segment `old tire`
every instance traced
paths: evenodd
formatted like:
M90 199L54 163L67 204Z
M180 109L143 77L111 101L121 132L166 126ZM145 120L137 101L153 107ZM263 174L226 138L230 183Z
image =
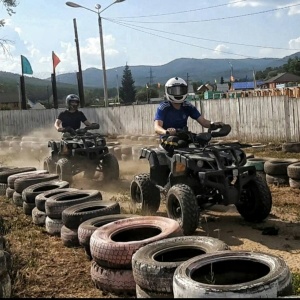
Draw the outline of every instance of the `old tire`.
M288 177L293 179L295 180L299 180L300 178L300 162L296 163L294 163L289 165L287 168L287 173Z
M15 167L11 167L13 168L6 169L2 171L0 171L0 182L3 183L7 183L8 177L12 175L24 172L34 171L37 169L34 167L25 167L21 168Z
M265 173L269 175L287 175L287 167L293 162L290 160L281 160L273 159L275 160L270 160L265 162L264 169Z
M56 164L56 174L60 175L59 176L59 180L66 181L67 181L71 184L73 180L72 167L72 165L70 161L66 158L62 158L58 160Z
M56 174L36 174L38 175L33 175L26 177L22 177L15 180L14 184L14 188L16 192L22 193L27 187L37 184L37 183L46 182L58 179L58 175Z
M120 214L113 214L104 216L100 216L93 218L87 220L81 223L78 228L78 236L79 242L84 248L87 255L90 259L92 259L90 251L90 238L93 232L98 228L111 222L127 218L135 217L139 217L139 215L129 214L122 214L118 213Z
M44 211L45 213L45 204L46 200L52 196L56 195L61 193L68 192L78 191L78 189L72 188L59 188L44 192L40 194L35 197L35 202L36 206L40 211Z
M181 263L193 257L204 254L224 250L229 250L229 246L217 238L202 236L183 236L164 239L144 246L139 249L133 254L132 261L132 266L133 274L136 284L145 290L157 293L173 293L173 276L176 269Z
M174 298L243 298L247 297L256 298L276 298L280 296L292 294L292 279L290 271L283 259L279 257L258 252L238 251L222 251L211 253L192 258L181 264L176 270L174 274L173 283Z
M199 209L195 195L190 187L184 184L176 184L170 188L167 194L166 201L166 205L168 217L174 219L179 223L183 230L184 235L190 235L194 233L198 227L200 214Z
M180 236L182 235L182 231L178 223L174 220L168 218L155 216L142 216L140 217L128 218L112 222L97 229L95 231L91 236L90 243L90 248L92 257L99 265L110 268L132 269L132 256L135 251L145 245L155 241L170 237Z
M69 182L65 181L57 180L50 180L52 181L40 182L29 186L23 190L22 195L23 199L25 202L34 203L35 201L36 196L42 193L47 191L56 189L69 188Z
M49 156L44 159L43 166L44 170L46 170L50 173L54 173L56 172L56 168L55 161L51 158L53 157Z
M78 229L81 223L89 219L96 217L120 213L120 204L114 201L106 201L99 200L95 201L91 201L84 203L79 203L65 209L62 213L62 218L63 224L67 227L71 229Z
M160 204L160 192L158 188L151 182L149 173L143 173L135 176L131 183L130 187L130 191L131 199L133 204L137 210L141 210L141 215L151 215L156 213L159 208Z
M245 166L255 166L255 169L258 171L264 171L264 165L267 160L262 158L250 158L246 160L248 161L247 162Z
M236 205L236 207L241 216L247 221L254 222L260 222L269 216L272 206L272 196L269 188L265 181L261 177L257 176L252 180L250 181L243 187L240 199Z
M67 208L76 204L83 203L89 201L102 200L102 194L97 190L76 190L78 191L66 192L57 194L50 197L46 200L45 205L45 211L47 215L51 218L57 219L61 219L62 217L62 212Z
M126 298L128 298L124 296L135 295L135 284L132 272L132 270L128 269L114 269L108 268L101 266L94 261L92 261L91 266L91 279L95 286L99 289L106 292L111 292L118 295L122 295Z
M109 153L108 153L103 157L102 162L102 164L103 180L107 181L114 180L118 180L119 178L119 164L117 159L113 154Z

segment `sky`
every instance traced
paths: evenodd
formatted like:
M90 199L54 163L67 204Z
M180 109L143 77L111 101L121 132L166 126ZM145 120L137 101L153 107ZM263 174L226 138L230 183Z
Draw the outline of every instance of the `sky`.
M280 58L300 51L300 0L187 0L183 1L167 0L128 0L112 4L114 0L78 0L74 2L82 6L78 8L68 6L64 0L19 0L18 6L14 8L15 14L9 16L1 0L0 1L0 19L5 19L6 25L0 28L0 39L10 40L5 52L0 46L0 71L21 74L21 55L25 56L31 64L33 76L42 79L50 77L53 71L52 50L59 57L60 63L55 67L56 74L61 74L78 71L78 62L76 48L74 19L77 30L82 71L92 67L102 69L102 65L98 16L96 5L100 3L106 70L124 66L157 66L166 64L178 58L230 58L234 66L234 59L271 57Z

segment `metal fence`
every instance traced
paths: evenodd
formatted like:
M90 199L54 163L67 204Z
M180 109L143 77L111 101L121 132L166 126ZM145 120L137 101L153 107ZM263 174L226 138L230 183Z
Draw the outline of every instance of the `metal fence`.
M268 141L277 142L293 141L297 142L300 141L299 129L300 105L300 98L289 98L286 96L272 96L268 97L262 97L227 99L192 101L192 102L206 118L215 121L221 121L228 123L232 126L232 130L228 138L251 142L264 142ZM100 133L110 135L131 135L154 134L154 116L158 104L146 104L144 105L138 105L96 108L83 108L81 109L86 115L89 121L100 123ZM37 131L44 131L48 133L55 132L54 126L54 122L59 113L62 109L49 109L45 110L14 110L0 111L0 136L21 136L33 134ZM196 132L200 132L205 130L196 122L190 119L188 125L190 129Z

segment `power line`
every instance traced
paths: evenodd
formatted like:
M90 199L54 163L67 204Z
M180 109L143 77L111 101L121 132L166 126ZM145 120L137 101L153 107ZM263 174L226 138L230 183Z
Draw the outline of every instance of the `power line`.
M229 44L243 46L260 48L264 48L276 50L277 50L300 51L300 49L292 49L276 47L265 46L253 45L238 43L233 43L224 41L220 41L209 39L192 36L186 35L187 34L182 34L170 32L148 28L131 24L129 25L123 22L112 20L114 19L110 19L102 18L113 23L138 31L152 35L158 37L165 39L192 46L208 50L216 51L220 53L223 53L235 55L246 57L250 57L240 54L236 54L229 52L222 51L204 47L202 46L198 46L191 44L179 41L169 38L161 36L156 34L141 30L140 28L159 32L164 33L191 38L200 40L204 40L214 42ZM133 27L138 27L136 28Z
M246 0L239 0L234 2L217 5L201 8L190 10L176 12L170 13L157 14L149 15L140 16L124 17L117 17L118 19L137 18L158 17L161 16L172 15L186 13L198 11L205 10L209 9L214 8L225 6L228 6L228 4L233 4L248 1Z
M299 6L300 4L293 4L295 5L291 5L283 7L273 9L257 12L240 15L225 17L210 19L199 20L185 21L165 21L167 22L161 21L154 21L156 22L148 21L125 21L123 22L132 23L142 23L169 24L173 24L192 23L197 23L214 21L218 21L222 20L231 19L237 18L250 16L255 15L272 12L289 8L297 6Z
M198 37L186 35L187 34L181 34L173 32L169 32L161 30L154 29L140 26L130 24L130 26L133 26L144 29L164 33L190 38L208 41L213 42L229 44L243 46L261 48L266 48L276 50L283 50L296 51L300 51L300 49L286 48L269 46L265 46L248 44L239 43L223 41ZM127 25L126 21L118 21L118 23L116 24L123 25ZM115 23L115 20L114 19L110 19L102 18L114 23Z
M190 46L196 47L202 49L204 49L216 52L228 54L242 57L249 58L260 59L257 57L253 57L235 53L223 51L205 47L187 43L173 39L165 37L155 34L145 31L132 27L129 25L122 24L121 22L114 21L107 19L105 19L112 22L113 23L118 24L125 27L148 34L158 37L175 42L183 44Z

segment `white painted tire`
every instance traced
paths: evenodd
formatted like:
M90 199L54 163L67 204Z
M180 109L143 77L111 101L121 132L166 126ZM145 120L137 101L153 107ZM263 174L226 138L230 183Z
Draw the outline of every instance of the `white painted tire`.
M291 295L293 293L292 278L290 271L284 260L279 257L260 252L240 251L230 251L226 250L195 257L188 260L181 264L175 271L173 279L173 288L174 298L240 298L244 297L257 298L276 298L279 296Z
M59 236L61 235L61 229L63 225L63 224L61 219L53 219L47 216L45 222L45 224L46 232L50 234L50 235Z

